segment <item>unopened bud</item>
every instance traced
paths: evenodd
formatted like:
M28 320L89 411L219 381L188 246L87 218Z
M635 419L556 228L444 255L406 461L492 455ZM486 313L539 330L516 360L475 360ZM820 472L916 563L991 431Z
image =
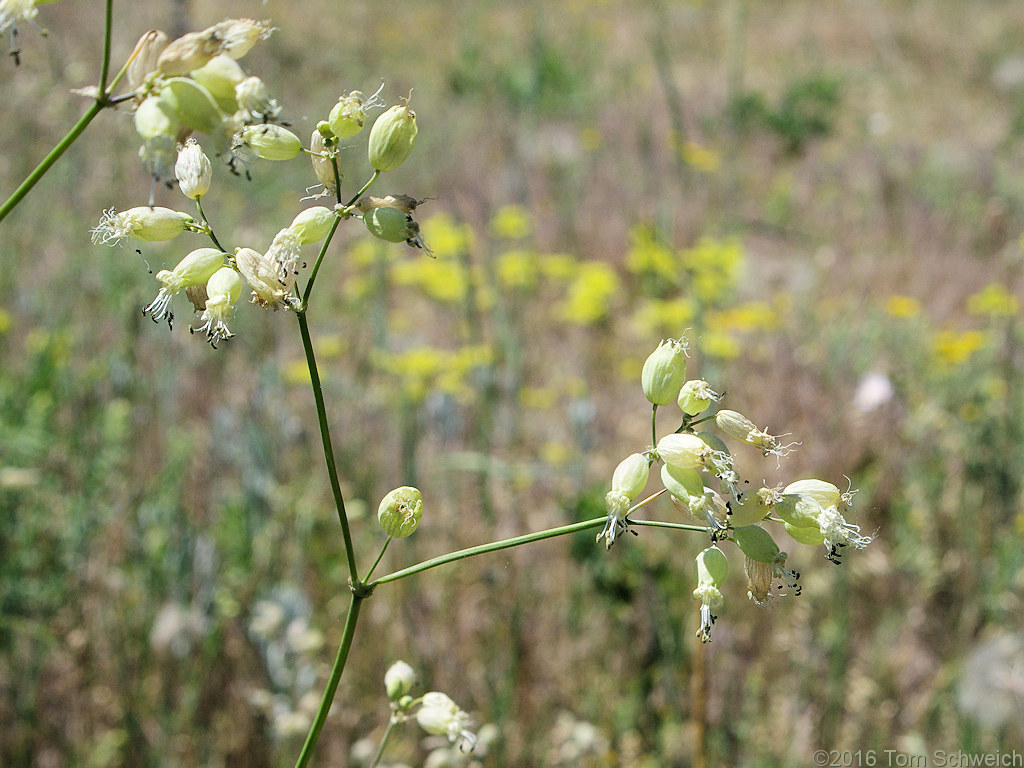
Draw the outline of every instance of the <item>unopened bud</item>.
M421 492L415 488L408 485L394 489L381 500L378 510L378 522L383 531L388 535L394 538L401 538L412 534L417 528L421 519L423 510L423 500Z
M385 690L390 701L397 701L408 694L416 683L416 673L410 665L403 661L396 661L387 670L384 677Z
M370 166L379 171L386 172L396 169L408 158L414 146L418 130L415 113L409 109L407 104L393 106L378 117L374 123L369 136L368 151Z
M662 406L673 402L677 399L686 377L686 356L687 344L684 338L663 340L645 362L642 371L642 386L644 394L652 404Z
M331 110L327 121L333 134L340 139L348 138L359 133L364 127L366 116L363 106L363 94L358 91L353 91L341 97Z
M203 196L208 192L212 179L212 164L196 140L190 137L180 149L175 166L175 175L179 183L179 188L186 197L194 200Z
M260 124L247 127L243 130L241 135L243 142L255 152L261 158L274 161L288 160L296 156L302 149L301 140L292 132L276 124Z

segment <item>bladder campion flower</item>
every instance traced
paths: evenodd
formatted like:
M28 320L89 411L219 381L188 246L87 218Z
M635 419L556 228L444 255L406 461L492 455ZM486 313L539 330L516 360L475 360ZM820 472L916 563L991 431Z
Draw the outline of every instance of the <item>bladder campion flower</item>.
M471 751L476 741L476 737L469 729L471 722L469 717L452 699L442 692L432 691L422 696L420 709L416 712L416 719L421 728L428 733L447 736L451 743L459 743L461 751Z
M242 247L235 250L235 263L239 271L252 289L252 303L265 308L276 310L283 308L295 308L300 302L299 298L289 293L288 286L283 283L279 277L276 265L254 249Z
M409 486L403 486L390 491L381 501L378 510L378 522L383 531L389 536L395 538L401 538L411 535L417 528L423 515L423 500L422 493L416 488Z
M390 701L396 702L411 691L416 682L416 671L407 663L400 660L393 663L386 672L384 678L385 690Z
M410 111L407 98L405 104L393 106L378 117L370 131L368 146L368 154L371 167L382 172L389 172L399 167L412 152L418 131L415 112Z
M161 270L155 276L162 286L156 298L142 311L143 315L149 315L155 323L166 318L170 328L173 320L173 314L170 310L170 303L173 296L188 286L204 284L224 265L225 254L216 248L202 248L191 251L173 270Z
M686 381L679 392L677 403L682 411L690 416L696 416L708 408L712 402L718 402L722 397L711 388L708 382L702 379Z
M190 137L180 149L175 166L175 175L178 181L181 192L190 199L195 200L203 196L208 192L212 179L212 164L196 140Z
M761 430L749 419L743 415L733 410L723 409L716 414L716 424L728 436L745 443L751 445L760 450L764 456L773 455L780 459L795 450L801 444L796 442L787 444L780 443L779 436L773 436L765 430Z
M712 627L717 618L710 611L723 603L724 599L720 589L728 573L728 560L722 551L714 545L701 551L696 558L697 585L693 592L694 598L701 601L700 616L702 621L696 635L705 643L710 641Z
M93 244L116 245L126 238L131 238L142 241L164 241L172 239L182 232L196 220L189 214L161 207L140 206L118 213L112 208L104 212L97 226L91 232Z
M629 530L628 514L632 500L643 491L649 476L650 461L644 454L634 453L619 463L613 473L610 491L606 494L605 499L608 517L605 527L597 537L597 542L605 538L606 548L611 548L619 534Z
M238 272L230 267L222 267L210 277L206 287L207 298L205 308L201 317L203 325L196 329L190 328L190 332L204 334L214 349L221 340L230 339L233 335L226 324L233 317L234 306L241 294L242 282Z
M652 404L662 406L676 401L686 378L686 357L688 346L686 339L681 336L679 340L671 339L663 340L645 362L642 371L642 387L645 395Z

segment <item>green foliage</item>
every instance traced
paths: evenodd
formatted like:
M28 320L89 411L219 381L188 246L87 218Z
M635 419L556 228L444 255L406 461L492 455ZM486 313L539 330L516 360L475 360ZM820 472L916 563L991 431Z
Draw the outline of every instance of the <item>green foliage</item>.
M793 80L788 83L776 105L772 106L762 94L751 92L737 94L728 107L729 120L734 129L745 133L763 131L773 134L781 140L787 153L798 156L810 141L827 136L832 133L842 94L842 81L836 77L824 75L813 75Z

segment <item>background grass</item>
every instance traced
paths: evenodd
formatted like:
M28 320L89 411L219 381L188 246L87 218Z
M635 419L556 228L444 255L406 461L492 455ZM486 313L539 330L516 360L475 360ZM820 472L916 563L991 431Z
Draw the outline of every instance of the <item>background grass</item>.
M294 130L304 137L344 91L385 86L390 103L412 89L421 132L414 156L378 188L431 199L418 212L437 262L407 248L370 242L357 222L341 227L311 310L341 471L363 553L381 541L371 513L387 489L415 482L428 500L420 532L391 548L382 567L389 570L447 550L601 514L610 469L650 438L638 370L657 340L687 328L696 348L690 371L729 393L725 404L803 443L781 468L740 453L742 472L753 481L815 476L859 487L856 521L877 540L835 569L813 549L788 546L805 590L762 611L746 600L737 562L711 646L697 647L692 562L702 540L646 530L606 552L585 534L439 570L381 589L370 601L316 762L355 766L363 737L379 735L388 716L380 680L390 661L401 657L500 734L485 765L689 766L704 722L712 765L805 765L814 749L1020 751L1024 413L1020 327L1024 7L1003 0L886 2L768 2L270 3L244 2L147 3L117 10L115 61L152 25L176 34L231 16L270 16L281 29L242 61L282 101ZM184 331L153 326L138 311L155 295L153 272L178 260L184 241L108 250L87 240L103 208L144 204L149 189L127 113L105 113L0 229L0 765L19 766L278 766L293 762L341 629L347 575L293 317L239 308L235 338L215 352ZM21 29L22 67L2 67L3 190L11 190L85 108L69 91L95 79L101 45L101 3L82 0L41 7L48 38ZM262 249L296 211L313 174L302 160L254 166L251 184L218 167L206 208L223 240ZM409 730L391 756L416 766L429 746ZM366 172L358 139L342 164L353 191ZM158 203L183 208L176 190L158 190Z

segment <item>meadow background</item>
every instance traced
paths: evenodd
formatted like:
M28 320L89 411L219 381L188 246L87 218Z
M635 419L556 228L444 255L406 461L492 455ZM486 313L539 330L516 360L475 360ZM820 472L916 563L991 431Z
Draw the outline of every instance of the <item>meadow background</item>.
M607 552L588 533L480 558L381 588L366 604L353 653L314 763L355 766L388 719L381 676L400 657L498 733L485 766L688 766L705 754L713 765L806 766L814 749L1023 751L1024 388L1019 297L1024 286L1024 5L1006 0L627 2L149 2L116 4L115 63L150 26L179 34L234 15L273 19L280 29L241 62L266 81L303 139L344 91L384 89L390 104L413 88L421 135L413 157L374 189L431 198L417 213L437 258L371 239L356 221L342 227L321 273L309 319L322 365L340 471L364 553L382 539L372 514L383 493L406 482L423 488L427 508L419 533L392 546L379 573L460 547L599 515L613 466L649 441L649 408L638 386L640 365L659 340L687 329L695 350L689 369L728 393L725 404L803 443L781 466L741 453L741 472L756 481L815 476L859 488L854 519L877 540L836 569L815 549L786 545L805 589L764 611L749 603L737 561L711 645L697 643L692 561L701 538L646 529ZM196 240L111 249L90 244L88 232L105 208L143 205L149 192L128 113L104 113L0 229L0 766L291 766L340 635L347 575L294 318L240 307L234 338L215 351L187 333L183 307L173 333L140 316L157 289L147 270L171 266ZM0 66L1 190L5 197L86 108L69 90L95 81L101 49L101 2L66 0L40 9L49 37L21 28L22 66ZM261 249L293 216L313 174L304 160L255 166L249 183L218 166L206 209L222 238ZM388 754L393 763L421 765L428 745L410 727ZM356 139L342 166L352 186L366 177L363 144ZM158 190L158 204L191 210L176 190ZM651 514L678 520L667 501Z

